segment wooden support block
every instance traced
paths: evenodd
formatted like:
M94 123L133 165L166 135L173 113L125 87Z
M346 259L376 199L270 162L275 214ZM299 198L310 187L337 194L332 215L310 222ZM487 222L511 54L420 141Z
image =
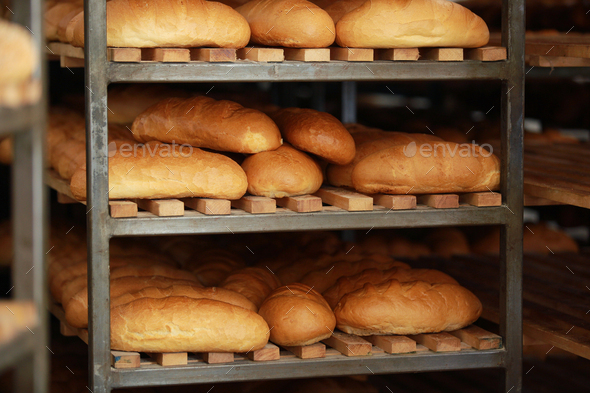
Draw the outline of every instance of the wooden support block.
M75 47L69 44L60 42L51 42L47 44L48 53L55 55L59 55L63 56L84 59L84 48L79 47Z
M392 210L405 210L416 209L417 203L417 199L415 195L396 195L376 194L372 195L373 199L375 205L379 205L388 208Z
M60 321L60 332L62 335L67 337L76 336L78 335L78 331L77 329L72 327L65 323Z
M418 48L398 48L394 49L384 49L376 50L375 57L376 60L403 61L417 61L420 57L420 53Z
M468 344L464 342L461 342L460 345L460 349L461 351L465 350L469 350L473 348Z
M418 353L421 352L426 352L430 350L422 344L416 344L416 351L414 351Z
M148 355L154 359L159 365L164 366L169 366L186 365L188 361L188 356L187 352L181 352L179 353L148 353Z
M138 208L137 203L130 201L110 201L109 203L110 213L111 217L116 218L133 217L137 217L138 212Z
M370 342L374 345L382 349L386 352L391 354L400 353L408 353L416 351L416 341L413 340L405 336L380 336L377 335L373 336L362 337L366 340Z
M190 62L191 56L189 49L181 48L142 48L142 60L148 61L165 62Z
M459 208L459 196L455 194L432 194L430 195L423 195L419 196L418 201L421 204L429 206L435 208Z
M69 196L59 192L57 192L57 202L61 204L71 204L78 203L80 202L73 198L72 198Z
M84 59L69 57L65 56L61 56L60 59L60 67L65 68L83 68L85 64Z
M448 61L463 61L464 57L463 48L420 48L420 55L423 60Z
M502 337L489 332L475 325L471 325L471 326L455 331L449 333L472 347L479 350L501 348Z
M464 49L464 58L469 60L488 61L501 61L507 59L507 53L506 48L502 47L494 46L487 46L485 47L469 49Z
M140 367L140 356L139 352L111 351L111 363L112 367L119 369L126 368L136 368Z
M326 346L322 343L314 343L314 344L303 346L284 346L285 349L291 352L301 359L320 358L324 358L326 354Z
M533 196L525 194L524 197L524 206L538 206L557 205L562 205L563 203L543 198Z
M248 359L255 361L261 361L280 360L280 351L279 347L271 343L267 343L264 348L255 351L251 351L247 353Z
M244 60L249 60L263 62L281 62L285 60L284 52L282 48L265 48L247 47L238 50L237 53L238 58Z
M331 60L354 61L374 61L374 49L353 48L330 47L330 56Z
M156 200L138 199L137 198L136 202L139 208L149 211L153 214L159 216L184 216L184 203L177 199Z
M276 201L270 198L258 196L245 196L238 200L232 201L231 202L232 207L244 210L244 211L255 214L266 213L276 213Z
M345 356L363 356L368 355L371 351L372 347L371 343L360 337L339 332L334 332L332 336L326 339L322 340L323 343L337 350Z
M330 61L330 49L328 48L301 49L298 48L284 48L284 54L285 60L289 60L309 62L326 62Z
M142 59L142 53L140 48L107 48L107 57L109 61L118 62L140 62Z
M237 58L236 49L224 48L194 48L190 49L190 53L191 61L218 62L235 62Z
M423 345L429 349L436 352L444 352L461 351L461 340L455 337L448 333L444 332L442 333L423 334L408 336L412 339L418 343Z
M373 210L373 198L365 195L343 189L331 187L322 187L314 194L322 199L323 203L339 207L348 211L369 211Z
M222 199L196 198L184 198L182 200L186 206L199 212L208 215L229 215L231 212L231 201Z
M89 340L89 336L88 329L78 329L78 336L81 340L87 344L88 344Z
M501 206L502 201L502 197L500 193L492 192L479 192L477 193L472 193L464 194L460 195L460 202L469 204L475 206L480 207Z
M208 352L204 352L206 353L202 353L203 360L207 363L209 364L213 364L226 363L234 362L234 353L226 353Z
M320 197L309 195L302 195L304 196L291 197L277 198L275 203L279 206L287 208L293 211L300 212L313 212L322 210L322 200Z

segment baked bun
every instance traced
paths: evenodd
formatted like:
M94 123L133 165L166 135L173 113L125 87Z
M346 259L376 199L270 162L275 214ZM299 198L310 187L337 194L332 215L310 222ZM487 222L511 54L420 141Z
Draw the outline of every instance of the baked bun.
M253 195L263 196L274 198L311 194L315 193L321 186L323 178L320 166L309 156L287 145L283 145L276 150L258 153L245 159L242 165L248 179L248 192Z
M11 86L17 84L21 84L28 81L39 64L39 59L35 49L34 42L31 33L24 27L18 24L0 19L0 54L0 85ZM6 97L9 104L8 97Z
M478 298L464 287L452 284L431 284L424 281L416 281L401 283L397 280L393 279L377 285L367 283L360 289L345 295L341 298L334 310L337 321L337 327L344 332L361 336L374 335L388 335L393 334L402 335L440 332L457 330L469 325L476 321L481 314L482 306Z
M345 15L351 11L359 7L368 0L338 0L327 6L323 8L330 16L335 24Z
M297 283L275 289L266 299L261 306L258 312L265 320L271 329L270 334L270 341L282 346L301 346L313 344L331 336L336 324L336 320L332 311L322 296L313 289L303 284Z

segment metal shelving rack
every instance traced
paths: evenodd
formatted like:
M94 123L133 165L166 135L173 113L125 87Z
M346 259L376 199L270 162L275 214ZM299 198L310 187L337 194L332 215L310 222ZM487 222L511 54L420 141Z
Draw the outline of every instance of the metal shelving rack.
M503 0L502 44L508 48L508 60L494 63L467 61L458 63L418 62L382 62L358 63L340 62L318 63L287 62L281 63L195 63L183 64L143 63L112 63L107 61L106 32L106 6L103 0L85 0L85 54L88 200L87 205L89 280L89 389L94 393L105 393L119 387L272 379L355 374L412 372L474 368L504 368L500 391L521 392L522 361L522 140L524 84L524 0ZM203 217L195 214L174 218L151 218L113 219L108 214L107 87L110 82L184 82L341 81L454 80L502 80L502 165L501 188L503 203L501 207L485 209L421 210L397 212L287 214L275 215L242 215L222 217ZM455 353L434 353L378 358L359 358L296 360L241 364L236 366L195 364L177 367L153 367L134 369L113 369L110 358L109 239L116 236L228 233L227 226L234 232L263 232L320 229L344 229L439 226L444 225L493 225L501 225L501 262L500 331L504 341L504 348L497 350ZM354 84L346 83L345 107L353 108Z
M43 181L44 167L44 151L46 108L45 87L43 85L43 93L39 101L33 104L12 108L0 107L0 136L13 135L12 194L13 238L12 288L7 291L15 301L33 301L37 314L37 325L16 336L15 339L0 345L0 372L15 366L15 392L29 392L44 393L48 391L49 385L48 317L46 299L45 267L47 214L46 203L46 188ZM45 86L44 41L43 28L43 2L39 0L15 1L11 10L14 14L13 20L27 27L33 35L35 48L40 60L40 64L33 77L42 80Z

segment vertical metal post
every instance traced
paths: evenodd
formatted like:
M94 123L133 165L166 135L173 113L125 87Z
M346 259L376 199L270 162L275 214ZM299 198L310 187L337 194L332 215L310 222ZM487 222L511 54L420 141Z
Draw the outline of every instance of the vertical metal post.
M504 376L500 391L515 393L522 391L522 269L523 257L522 253L523 177L523 129L524 107L524 48L525 26L524 0L503 0L502 11L502 45L508 48L509 78L502 82L502 164L501 189L506 207L507 224L501 228L500 299L500 332L504 340L506 351Z
M108 177L107 95L108 77L106 30L106 3L102 0L85 0L84 20L85 24L85 80L87 155L87 201L88 258L89 318L89 363L90 389L94 393L107 393L111 391L110 356L110 315L109 254Z
M350 123L357 123L356 92L356 82L352 81L347 81L342 83L342 111L341 120L343 124Z

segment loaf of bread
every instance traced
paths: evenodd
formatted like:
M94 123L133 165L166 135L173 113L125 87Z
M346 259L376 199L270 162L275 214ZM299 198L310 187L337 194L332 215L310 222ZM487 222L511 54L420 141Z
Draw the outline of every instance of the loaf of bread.
M336 320L332 311L322 296L313 289L305 285L297 283L291 285L278 288L271 293L262 304L258 312L265 320L271 329L270 334L270 341L282 346L300 346L313 344L331 336L336 324Z
M184 267L186 269L194 273L202 284L206 287L217 286L233 271L245 267L245 264L241 257L230 251L222 249L211 249L204 251L200 250L191 257Z
M498 158L481 147L474 145L459 145L452 142L437 142L426 145L430 147L430 153L422 154L423 146L412 144L404 146L396 146L379 151L370 155L359 162L354 168L352 174L352 184L357 191L365 193L407 194L410 190L414 194L468 192L473 192L497 190L500 182L500 163Z
M336 25L336 40L337 44L344 47L363 48L402 48L425 47L454 47L471 48L485 46L489 40L489 31L485 22L478 16L459 4L445 0L400 0L396 1L382 0L370 0L343 16Z
M15 84L23 83L29 80L39 63L38 55L34 48L34 44L31 33L24 27L18 24L0 19L0 53L3 53L0 57L0 85Z
M321 169L317 162L306 154L285 144L273 151L261 152L246 158L242 164L248 180L248 192L253 195L264 196L272 198L278 198L315 193L322 185L323 177Z
M459 285L456 280L444 273L433 269L404 269L395 267L387 270L372 269L366 269L355 275L342 277L338 279L336 283L325 291L322 294L332 309L335 308L339 300L346 294L361 289L365 284L369 283L373 285L377 285L385 281L395 279L400 282L423 281L433 284L440 283Z
M311 2L304 0L253 0L235 9L249 22L251 33L251 42L259 45L304 48L322 48L330 46L334 41L335 26L330 16L323 10Z
M166 99L151 107L137 117L133 123L132 130L134 136L140 143L155 140L168 143L187 144L196 147L202 147L216 150L251 154L278 148L282 143L280 133L274 122L266 115L256 110L247 108L234 102L224 100L218 101L208 97L200 96L188 99L174 98Z
M276 276L269 271L258 267L248 267L237 271L228 276L220 286L220 287L234 291L243 295L251 301L258 309L266 297L275 289L280 286L280 282Z
M30 326L34 327L38 322L37 314L35 304L31 301L22 301L0 300L0 343L7 343L24 330L25 331L25 327Z
M327 6L323 8L330 16L335 24L345 15L351 11L359 7L368 0L338 0Z
M271 116L278 126L285 140L291 144L296 148L316 155L331 163L343 165L350 163L353 159L355 155L355 146L354 141L350 134L338 119L328 113L317 111L312 109L292 108L286 108L273 113Z
M81 4L62 17L57 26L56 33L57 40L65 43L69 42L67 32L67 28L72 20L79 14L83 12L83 4Z
M481 303L475 295L462 286L451 284L431 284L424 281L416 281L401 283L397 280L393 279L377 285L367 283L360 289L343 296L334 310L338 328L346 333L364 336L368 335L411 334L431 333L456 330L469 325L477 320L481 313L482 307Z
M129 199L133 198L148 199L196 197L231 199L240 199L247 191L247 178L241 167L231 159L220 154L212 153L188 146L169 145L156 142L150 142L143 145L130 145L129 150L118 149L109 160L109 199ZM86 200L86 167L82 166L72 176L70 186L73 195L80 200Z
M269 327L261 316L252 311L230 304L208 299L193 299L186 297L170 297L161 299L141 298L111 309L111 349L127 351L156 352L246 352L261 349L267 344L269 336Z
M64 1L62 2L58 2L52 6L47 8L44 14L44 27L46 39L49 41L58 41L58 26L61 20L68 14L73 11L82 8L83 10L83 1Z
M107 3L107 47L137 47L141 48L162 47L208 47L241 48L246 46L250 38L250 29L246 20L238 13L230 7L217 2L201 0L151 0L147 2L143 0L112 0ZM84 46L84 18L77 15L71 44L80 47Z

